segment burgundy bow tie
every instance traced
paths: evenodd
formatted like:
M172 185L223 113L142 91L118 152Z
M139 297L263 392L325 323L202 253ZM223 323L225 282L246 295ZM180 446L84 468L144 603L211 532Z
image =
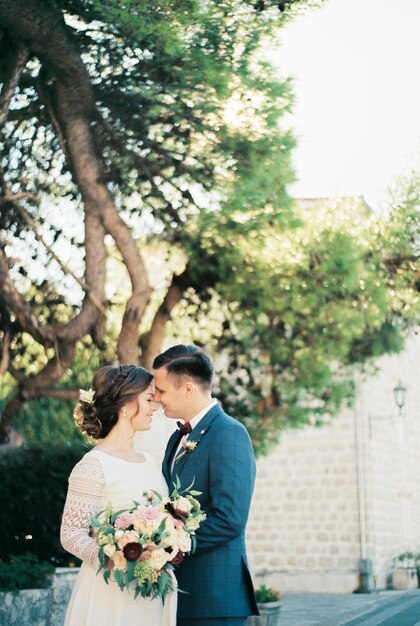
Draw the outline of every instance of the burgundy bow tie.
M177 421L177 425L183 435L188 435L192 430L191 424L189 422L183 423L179 421Z

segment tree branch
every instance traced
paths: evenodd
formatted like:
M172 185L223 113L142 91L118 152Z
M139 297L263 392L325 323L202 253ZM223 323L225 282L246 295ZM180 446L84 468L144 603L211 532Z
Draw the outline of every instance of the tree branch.
M22 296L17 290L11 280L9 274L9 267L8 260L3 250L5 242L0 239L0 289L5 303L15 315L23 330L27 331L37 341L46 347L51 347L56 344L55 333L52 327L47 325L42 325Z
M8 372L14 377L17 382L22 384L26 381L26 377L25 373L21 371L16 369L13 365L9 363L8 370Z
M69 155L67 149L65 138L58 119L55 113L54 108L52 101L50 92L47 85L39 78L37 85L37 91L39 95L41 101L45 106L48 112L52 126L56 135L60 147L68 163L70 160Z
M6 192L0 199L0 205L9 202L13 202L13 203L22 199L28 199L32 201L38 205L40 201L39 197L29 192L18 192L13 194ZM4 179L2 176L2 182ZM19 211L19 207L18 208Z
M160 352L165 335L166 325L170 319L172 311L175 306L181 299L183 294L189 285L189 275L186 269L182 274L173 276L172 281L166 294L154 317L150 330L141 340L142 352L142 365L147 369L151 369L154 357Z
M11 328L10 330L10 317L7 308L1 300L0 303L1 326L4 334L3 337L3 342L1 350L0 371L0 375L3 375L7 370L9 366L10 356Z
M132 294L127 302L117 345L117 354L121 363L139 363L139 324L150 298L151 288L148 282L147 271L132 234L114 206L107 206L104 210L103 217L106 230L113 238L122 256L131 281L132 289Z
M52 259L56 262L64 273L70 276L79 284L102 314L106 317L107 313L106 309L93 292L89 290L85 282L72 272L72 270L66 265L65 265L54 251L51 246L49 246L38 230L38 228L35 222L28 212L21 206L18 204L14 204L17 210L33 232L36 239L40 242L50 255ZM39 199L32 194L24 192L18 192L20 193L6 195L2 201L0 198L0 202L13 201L23 198L28 198L38 203Z
M0 427L0 443L4 444L9 442L12 431L11 424L13 417L17 414L24 403L23 399L20 396L19 391L8 400L1 416Z
M64 400L77 400L79 396L79 389L50 389L43 391L43 396Z
M14 92L19 82L20 77L23 71L29 57L29 50L25 44L19 44L17 48L13 66L10 69L9 75L4 84L0 97L0 127L3 126L7 118L10 105Z
M63 375L70 366L74 357L75 347L75 343L68 343L60 342L56 344L56 351L55 355L37 375L25 379L23 383L20 383L17 391L7 403L5 408L1 416L0 427L0 442L4 442L8 440L12 429L11 425L13 418L19 411L25 402L36 399L45 395L49 392L54 392L51 388Z
M4 375L8 369L9 363L9 359L10 339L11 337L10 330L6 329L8 330L4 330L3 341L1 349L0 370L0 375Z

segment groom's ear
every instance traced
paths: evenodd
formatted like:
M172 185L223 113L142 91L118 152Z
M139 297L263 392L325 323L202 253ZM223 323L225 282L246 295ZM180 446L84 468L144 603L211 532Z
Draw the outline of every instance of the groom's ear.
M184 389L187 396L190 397L194 394L194 384L190 381L186 381L184 385Z

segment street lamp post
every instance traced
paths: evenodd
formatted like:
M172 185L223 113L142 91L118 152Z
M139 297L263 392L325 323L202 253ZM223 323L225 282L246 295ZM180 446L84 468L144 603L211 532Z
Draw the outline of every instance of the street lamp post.
M407 390L405 386L399 381L397 385L395 386L393 390L394 394L395 402L399 410L399 416L401 417L403 414L403 409L405 405L405 399Z
M363 458L362 414L360 402L360 366L355 363L354 368L355 400L354 410L355 424L358 479L358 491L360 534L361 545L360 562L360 586L358 591L361 593L370 593L374 590L373 561L368 556L366 532L366 521L367 515L365 505L365 476ZM399 417L403 418L407 390L400 380L397 385L393 388L394 398L399 411ZM371 421L375 417L369 416L369 431L371 436ZM387 416L378 416L379 419L387 418ZM388 419L394 419L394 416L389 416Z

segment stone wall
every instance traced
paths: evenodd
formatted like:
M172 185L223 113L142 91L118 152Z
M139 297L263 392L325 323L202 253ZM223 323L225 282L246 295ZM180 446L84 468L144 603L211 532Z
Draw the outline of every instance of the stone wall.
M71 569L67 568L57 568L53 575L52 587L45 589L39 589L23 590L15 593L11 592L0 592L0 626L63 626L67 607L75 580L78 572L78 568Z
M258 474L255 493L248 527L247 542L251 565L255 574L268 576L270 583L283 590L310 590L314 591L353 590L358 583L358 565L359 533L355 442L352 415L347 411L339 419L321 429L313 429L285 434L280 445L271 455L258 461Z
M287 591L350 592L359 587L359 563L362 541L360 515L360 498L354 409L347 409L322 428L309 427L303 430L285 433L279 445L269 456L258 461L258 479L247 532L250 560L255 578ZM407 340L406 350L399 355L384 357L377 361L378 372L362 378L358 394L362 437L362 455L366 537L366 557L372 560L376 587L385 588L390 575L393 556L405 550L420 550L420 491L418 487L420 472L420 431L419 408L420 404L419 367L420 342L418 336ZM399 380L407 387L407 399L403 417L399 417L392 390Z
M0 592L0 626L49 626L50 595L51 596L50 590L40 589L24 590L17 593L7 592Z

